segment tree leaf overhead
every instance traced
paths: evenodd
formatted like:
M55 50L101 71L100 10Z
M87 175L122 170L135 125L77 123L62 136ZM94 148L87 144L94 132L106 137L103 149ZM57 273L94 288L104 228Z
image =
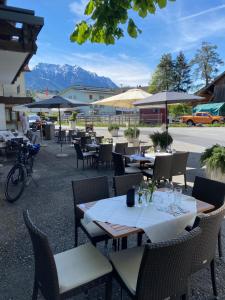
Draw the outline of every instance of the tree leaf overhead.
M159 9L165 8L168 4L168 2L173 2L177 0L89 0L84 11L84 15L88 17L87 19L83 20L76 24L73 32L70 37L70 41L82 44L88 40L94 43L114 44L116 40L118 40L124 36L124 31L126 30L131 38L137 38L141 31L130 16L131 12L133 11L137 13L139 17L144 18L150 14L154 14Z

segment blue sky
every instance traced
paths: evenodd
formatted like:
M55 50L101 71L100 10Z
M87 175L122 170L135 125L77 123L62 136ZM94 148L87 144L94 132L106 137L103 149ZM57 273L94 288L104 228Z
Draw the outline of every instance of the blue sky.
M70 34L73 30L75 23L83 18L83 10L87 1L88 0L8 0L8 5L21 7L35 10L36 14L45 18L45 25L38 37L38 52L32 59L30 65L32 67L40 62L45 62L49 63L78 65L90 71L95 72L100 75L109 77L119 85L127 85L134 86L147 84L156 65L157 65L162 54L170 52L175 56L180 50L184 51L187 58L191 58L203 40L214 43L218 46L218 52L225 62L225 0L176 0L176 2L169 2L168 6L162 10L158 10L155 15L150 15L144 19L134 16L136 23L143 32L137 39L132 39L127 36L119 41L114 45L109 46L87 43L80 46L70 42L69 38Z

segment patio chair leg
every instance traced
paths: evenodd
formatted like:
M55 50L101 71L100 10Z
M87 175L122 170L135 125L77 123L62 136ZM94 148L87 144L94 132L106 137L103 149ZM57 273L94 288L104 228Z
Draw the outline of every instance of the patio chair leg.
M137 246L141 246L142 244L142 233L138 233L137 236Z
M221 258L223 255L222 248L221 233L221 229L220 229L218 237L218 247L219 257Z
M187 181L186 174L184 174L184 178L185 190L187 190Z
M84 158L83 160L83 170L84 168Z
M123 289L124 288L120 287L120 299L123 300Z
M213 259L210 264L211 276L213 291L214 296L217 297L218 295L216 283L215 268L215 263L214 259Z
M77 160L77 169L78 167L78 158Z
M36 300L38 296L38 283L36 277L35 275L35 277L33 289L32 300Z
M78 229L76 225L75 227L75 244L74 244L76 248L78 245Z
M112 276L109 276L106 282L105 287L105 299L107 300L111 300L112 298Z

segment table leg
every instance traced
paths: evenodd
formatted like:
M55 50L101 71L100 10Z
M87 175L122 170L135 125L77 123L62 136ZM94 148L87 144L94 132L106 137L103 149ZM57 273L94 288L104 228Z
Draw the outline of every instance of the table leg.
M137 236L137 246L141 246L142 244L142 236L143 234L142 233L138 233Z

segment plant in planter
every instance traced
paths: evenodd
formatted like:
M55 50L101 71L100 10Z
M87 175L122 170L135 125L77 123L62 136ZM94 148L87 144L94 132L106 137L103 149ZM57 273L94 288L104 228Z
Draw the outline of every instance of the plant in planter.
M110 124L108 127L108 131L109 131L112 137L118 137L119 127L119 125L117 124Z
M206 176L210 179L212 179L218 181L225 182L225 147L217 144L211 147L206 149L201 156L200 160L202 166L206 166Z
M155 151L158 146L161 148L161 151L165 151L167 147L171 145L173 143L173 139L171 135L165 131L161 133L157 131L150 135L150 137L153 143L153 144Z
M72 129L76 129L76 122L77 116L77 112L73 112L70 117L69 119L70 123L71 130Z
M127 139L128 142L133 143L138 145L139 143L138 139L140 134L140 130L138 128L134 128L130 127L128 128L124 131L124 135Z

